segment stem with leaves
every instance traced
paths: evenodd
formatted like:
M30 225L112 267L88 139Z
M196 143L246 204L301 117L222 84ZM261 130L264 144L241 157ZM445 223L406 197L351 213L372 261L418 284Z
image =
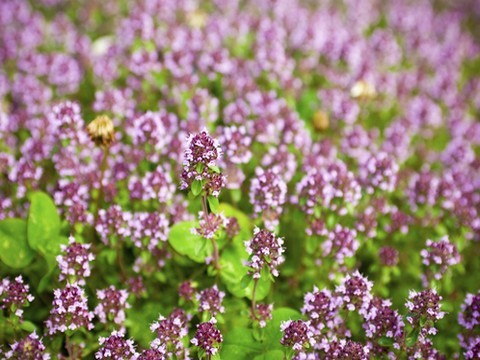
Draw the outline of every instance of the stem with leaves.
M211 238L213 249L213 258L214 266L216 269L218 273L220 273L219 254L218 246L214 237ZM209 226L209 215L207 203L207 199L206 195L202 195L202 207L205 221L206 221L207 226Z

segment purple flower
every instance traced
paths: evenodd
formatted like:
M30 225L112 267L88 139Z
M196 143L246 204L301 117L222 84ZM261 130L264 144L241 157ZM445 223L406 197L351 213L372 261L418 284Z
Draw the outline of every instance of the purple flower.
M90 262L94 260L94 256L90 251L91 244L82 244L75 242L74 236L70 236L69 241L69 246L61 245L61 249L64 255L58 255L56 259L60 269L60 282L72 278L77 279L78 284L84 286L85 284L85 278L90 276L91 272Z
M150 326L151 331L156 334L156 339L152 342L152 346L156 349L163 349L164 354L170 358L175 356L179 358L186 355L183 340L188 334L188 328L189 316L181 309L176 308L167 318L160 316L159 320Z
M395 188L397 180L397 175L399 168L394 159L384 152L378 152L380 153L373 154L367 158L360 164L359 173L360 179L368 194L373 194L376 189L383 192L392 192Z
M76 282L72 284L68 284L62 289L55 289L54 294L53 307L50 312L50 316L46 322L46 326L50 335L60 332L64 333L68 330L75 330L82 327L88 330L93 329L93 324L91 322L94 316L94 314L88 310L87 298L86 297L84 291Z
M333 230L328 232L326 241L322 243L323 254L325 257L329 256L333 256L339 264L343 264L345 259L354 255L359 246L359 242L356 238L357 234L355 230L353 230L340 226L342 225L337 224Z
M201 291L196 296L197 300L199 303L199 312L209 312L213 317L217 315L217 313L224 313L225 309L222 303L225 293L221 291L220 292L215 284L213 287L205 289Z
M128 297L129 293L125 290L117 290L113 285L103 290L97 290L97 297L100 303L95 307L94 313L99 319L101 323L107 323L108 321L112 321L118 325L123 325L125 318L125 310L131 306L127 302Z
M310 169L307 174L297 185L297 197L293 200L309 215L316 215L318 218L318 213L323 210L330 210L342 216L348 214L348 208L355 208L361 197L361 189L352 172L348 171L346 165L339 161L335 161L319 168Z
M480 337L478 336L475 338L469 343L464 352L465 359L470 360L474 360L479 358L480 356Z
M208 356L214 355L217 353L220 346L223 341L222 333L215 327L216 321L214 317L208 322L198 324L196 333L193 339L191 339L191 343L196 346L203 350Z
M143 351L136 359L137 360L166 360L168 359L163 348L157 348L153 349L148 349Z
M427 247L420 252L423 264L428 267L428 272L427 277L424 282L428 283L428 275L432 273L433 279L440 280L449 267L458 264L460 261L460 256L456 247L453 243L450 242L448 236L445 236L438 241L427 240L426 245Z
M379 249L379 256L381 264L385 266L394 266L398 264L398 258L399 254L397 250L395 248L388 246L386 246Z
M325 346L325 355L324 359L327 360L367 360L371 358L370 353L368 347L354 341L345 339L337 340L335 339Z
M215 235L215 234L228 225L228 219L222 214L216 214L212 213L205 215L203 211L199 211L199 228L192 228L191 231L194 234L201 236L206 239L212 239Z
M280 216L283 210L283 206L286 199L287 187L280 174L278 168L274 168L265 170L262 168L257 168L255 172L255 176L252 180L250 190L250 202L253 206L255 215L257 216L261 215L267 229L272 231L278 225Z
M259 327L264 328L265 327L267 322L272 319L272 316L273 304L256 304L255 311L255 318L254 320L258 321Z
M188 280L181 283L178 288L178 293L180 298L186 301L192 301L196 291L191 281Z
M371 292L373 285L367 278L362 276L357 269L353 274L348 274L344 279L340 285L336 287L336 292L341 299L344 307L350 311L358 310L361 315L365 315L373 297Z
M370 303L370 305L364 317L365 322L364 322L363 327L368 338L372 338L387 337L395 340L394 347L398 350L400 346L398 341L400 341L403 334L403 330L404 324L400 315L396 311L391 308L391 302L388 300L383 300L375 296Z
M301 320L289 320L281 323L280 329L283 333L283 336L280 342L283 346L291 347L297 353L310 346L315 346L315 340L313 336L313 332L310 326L310 322L306 322Z
M214 140L205 130L195 135L190 135L187 139L187 149L185 150L183 163L184 167L183 171L181 175L182 181L181 188L184 189L191 187L194 181L200 181L207 195L218 196L220 191L225 185L226 181L224 176L220 173L217 167L218 162L222 156L222 151L217 140Z
M279 275L278 268L284 261L284 256L282 255L284 251L283 244L283 239L276 237L273 233L266 230L261 230L255 227L253 239L245 242L247 253L250 255L246 265L250 268L249 273L256 279L260 278L262 269L265 267L269 268L272 275L276 277Z
M119 205L112 205L108 210L100 209L99 211L99 215L95 228L101 239L104 244L107 245L111 242L110 238L112 237L123 238L129 235L127 226L128 222L133 216L129 213L123 211Z
M404 304L411 314L405 319L414 327L421 326L423 335L434 335L438 332L434 327L435 322L436 322L444 317L445 313L441 311L441 307L440 302L443 298L433 289L427 289L419 293L415 291L411 290L408 297L408 301ZM421 322L423 318L424 325L422 326Z
M219 141L222 145L224 151L225 157L228 161L234 164L241 164L248 163L250 160L252 155L251 150L251 145L252 139L247 133L245 126L230 126L220 128L220 132Z
M133 200L140 200L144 201L155 200L161 203L168 203L172 200L175 188L168 170L167 170L162 166L157 166L154 172L148 172L140 178L136 176L132 176L129 181L128 188L130 192L130 198Z
M136 360L139 354L136 352L134 343L132 339L124 340L124 333L116 331L113 331L108 338L102 337L99 338L100 349L95 353L95 359L123 360Z
M42 341L37 334L34 332L21 340L17 341L11 345L11 350L4 353L6 359L37 360L50 360L50 354L44 352L46 349Z
M23 308L27 306L34 300L34 296L29 293L29 285L25 284L24 283L22 275L18 276L12 281L8 278L1 279L0 288L0 308L10 311L22 320L23 312Z
M466 295L464 302L461 307L461 311L458 316L458 321L460 325L469 330L473 329L480 325L480 291L475 295L470 293Z
M316 336L324 330L327 331L334 331L342 322L342 321L338 314L340 308L342 303L341 299L332 294L329 290L325 289L320 291L318 288L314 287L313 292L306 293L304 297L304 305L302 309L302 313L307 316Z

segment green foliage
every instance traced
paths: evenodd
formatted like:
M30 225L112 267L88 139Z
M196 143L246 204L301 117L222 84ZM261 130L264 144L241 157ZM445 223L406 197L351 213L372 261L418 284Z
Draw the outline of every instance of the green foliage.
M264 329L260 329L258 335L253 329L247 328L235 328L226 334L224 338L224 344L221 351L221 359L228 360L267 359L281 359L284 353L284 349L280 342L282 335L280 328L280 324L284 321L291 320L296 320L300 318L300 313L294 309L288 308L278 308L272 312L272 320L268 323Z
M30 264L34 257L34 252L30 247L27 241L27 224L25 220L11 218L13 219L7 219L0 221L0 259L7 265L13 268L20 269L25 267Z
M211 242L209 240L205 239L198 235L192 233L192 229L196 228L199 226L197 222L193 221L184 221L176 224L170 229L168 241L175 251L180 254L186 256L192 260L199 263L204 263L207 256L210 256L213 250Z
M61 225L61 220L55 205L50 196L42 192L36 192L31 195L31 201L28 218L27 231L28 242L31 248L41 253L46 256L55 256L60 253L60 245L68 242L67 238L60 235Z

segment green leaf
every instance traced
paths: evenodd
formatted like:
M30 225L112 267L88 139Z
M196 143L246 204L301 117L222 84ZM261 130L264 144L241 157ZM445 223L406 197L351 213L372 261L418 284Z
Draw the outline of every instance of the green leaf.
M199 180L194 180L192 183L191 188L192 194L195 196L197 196L202 192L203 186L202 182Z
M224 343L221 350L221 358L224 360L236 360L251 359L253 354L262 352L262 347L260 343L255 340L252 330L247 328L239 328L234 328L224 336Z
M418 339L419 334L420 332L420 328L415 328L417 329L413 329L408 335L406 339L406 345L409 347L411 347L415 345Z
M395 342L393 338L385 337L387 336L383 336L378 339L378 344L382 346L388 347L393 346L394 342Z
M34 331L38 330L36 326L31 322L27 320L28 321L24 321L20 324L20 328L25 331L29 333L31 333Z
M154 339L155 335L150 330L150 324L157 320L159 316L161 308L159 308L159 304L154 302L149 302L140 306L141 307L127 309L127 315L126 319L125 324L129 331L129 334L133 337L139 342L141 346L148 347L149 343Z
M38 292L41 293L47 290L51 287L54 282L54 277L56 273L56 268L52 268L48 273L43 276L38 284L37 289Z
M27 243L27 222L21 219L15 219L7 219L0 221L0 259L7 265L13 268L22 268L28 265L32 260L34 256L34 253Z
M215 173L219 173L221 172L219 167L215 165L208 165L208 168L215 172Z
M243 288L245 288L250 284L252 280L252 276L248 275L244 275L246 276L243 276L240 282L240 286Z
M213 250L211 241L207 241L199 235L192 234L191 229L199 226L197 222L193 221L184 221L176 224L170 229L168 242L179 254L188 256L192 260L199 263L204 263L207 256L211 255Z
M50 196L42 192L36 192L31 195L31 203L29 211L27 230L28 242L31 248L39 251L44 254L52 254L57 255L60 251L60 244L65 242L65 238L59 238L59 234L61 225L61 221L55 205Z
M272 351L268 351L260 355L255 356L254 359L255 360L283 360L284 358L284 352L281 350L270 350Z
M263 330L263 341L256 339L252 329L237 327L234 328L224 336L224 343L221 352L221 356L222 360L232 360L269 359L283 359L283 347L280 343L282 335L280 328L281 322L289 320L295 320L300 318L300 312L289 308L280 308L273 311L272 315L272 319Z
M218 213L219 206L219 202L218 198L213 196L210 196L207 198L210 209L213 213Z

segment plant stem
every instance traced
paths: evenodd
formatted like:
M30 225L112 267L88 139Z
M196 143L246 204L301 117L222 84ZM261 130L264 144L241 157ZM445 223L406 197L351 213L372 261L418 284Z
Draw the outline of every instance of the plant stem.
M95 206L94 225L95 225L98 219L100 207L103 200L103 181L105 173L107 166L107 160L109 151L109 147L104 145L103 150L103 154L102 161L100 167L100 179L99 190Z
M252 292L251 311L253 319L257 320L256 311L256 293L259 279L257 278L255 278Z
M216 241L213 236L211 239L213 247L213 259L214 265L217 270L218 273L220 273L219 256L219 252L218 247L216 243ZM202 206L205 222L206 220L207 227L209 227L209 216L207 204L207 199L205 195L203 195L202 198Z
M65 344L68 356L68 358L73 360L72 355L73 355L72 352L70 340L70 338L68 334L66 334Z
M119 238L118 240L117 238L116 250L117 256L117 262L120 270L120 274L123 282L124 280L124 283L127 279L126 271L123 260L122 251L122 249Z

